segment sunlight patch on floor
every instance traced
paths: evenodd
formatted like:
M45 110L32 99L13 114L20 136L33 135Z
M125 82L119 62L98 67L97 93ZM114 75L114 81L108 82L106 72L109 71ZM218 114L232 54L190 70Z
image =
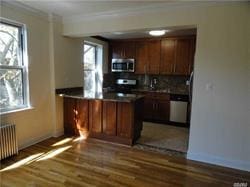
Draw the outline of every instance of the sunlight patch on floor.
M71 141L73 138L66 138L62 140L56 143L55 143L52 145L53 147L62 145L67 143Z
M41 157L36 160L36 161L40 161L45 160L52 158L61 153L72 147L73 146L66 146L64 147L63 147L53 150L50 151Z
M37 153L39 154L35 154L30 156L15 163L1 170L0 171L1 172L14 169L24 165L26 165L32 162L37 158L41 156L41 155L45 153Z

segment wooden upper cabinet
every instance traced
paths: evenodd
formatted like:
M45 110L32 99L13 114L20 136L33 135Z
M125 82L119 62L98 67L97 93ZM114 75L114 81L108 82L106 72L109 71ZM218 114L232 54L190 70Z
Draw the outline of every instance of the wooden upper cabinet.
M90 133L102 133L102 101L100 100L93 100L89 101L89 121L90 129Z
M148 73L151 74L159 74L160 68L160 59L161 55L160 57L161 51L161 42L159 41L149 41L147 42L148 48Z
M135 57L135 42L112 42L111 45L112 54L112 58L114 58L121 59L119 58L127 59L125 58L129 59L131 58L134 59Z
M116 102L108 101L103 101L103 133L107 135L117 136L116 135L116 131L117 115L117 104Z
M160 74L164 74L168 75L173 73L174 69L173 69L175 64L176 48L176 40L174 39L163 39L161 42L161 55L160 70Z
M191 42L192 40L188 38L186 40L186 38L184 39L179 39L177 40L176 49L176 59L174 69L174 74L177 75L189 75L190 71L190 66L192 62L191 61Z
M148 47L147 42L136 42L136 56L135 69L135 73L138 74L144 74L146 70L147 72L148 66L147 68L148 60L149 60L148 57Z

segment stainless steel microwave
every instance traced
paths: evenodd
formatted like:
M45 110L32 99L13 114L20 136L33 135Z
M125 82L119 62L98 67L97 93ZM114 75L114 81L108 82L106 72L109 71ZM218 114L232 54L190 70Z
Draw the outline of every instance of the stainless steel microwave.
M112 59L112 64L111 71L114 72L134 72L135 68L135 60L133 59Z

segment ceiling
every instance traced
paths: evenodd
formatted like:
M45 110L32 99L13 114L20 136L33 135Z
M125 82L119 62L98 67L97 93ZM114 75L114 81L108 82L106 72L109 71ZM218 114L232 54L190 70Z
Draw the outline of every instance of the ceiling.
M146 29L144 30L131 31L125 32L120 32L106 33L99 35L107 39L124 39L143 38L152 38L152 36L147 33L151 30L153 29ZM183 27L172 27L158 28L161 30L165 30L167 31L164 37L171 36L177 36L192 35L196 35L196 28L187 26Z
M14 0L14 2L20 3L26 6L48 13L53 13L63 17L64 18L66 17L79 15L89 17L87 16L96 15L107 13L111 13L115 12L117 13L126 11L130 10L137 10L143 8L149 8L153 6L160 6L166 3L168 1L137 1L127 0L129 1L115 0L111 1L107 0L98 0L100 1L94 0L90 1L80 0L43 0L38 1L32 0Z
M123 1L125 0L94 0L90 1L82 0L10 0L12 1L4 0L10 3L14 4L42 13L51 13L62 17L64 23L69 22L75 21L80 18L86 19L90 19L94 17L101 17L107 15L115 15L135 13L146 10L152 10L156 8L162 7L166 7L184 4L186 3L182 1L164 0L166 1L139 0L135 1L131 0ZM106 33L99 35L108 39L121 39L144 38L151 37L148 33L151 29L143 29L145 30L127 31L118 32L110 33ZM170 30L164 36L172 36L191 35L196 34L196 29L193 27L169 27L167 28L158 28L161 29Z

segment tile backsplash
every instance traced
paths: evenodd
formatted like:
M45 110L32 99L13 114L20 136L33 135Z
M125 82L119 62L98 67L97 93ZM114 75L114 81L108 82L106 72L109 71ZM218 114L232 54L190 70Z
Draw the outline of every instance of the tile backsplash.
M128 73L111 73L107 74L104 74L103 81L103 87L114 87L115 83L115 80L119 78L134 79L135 79L138 81L137 88L148 88L150 85L150 81L155 78L157 79L156 89L169 89L180 90L184 92L188 90L188 86L186 85L186 81L190 78L187 76L165 75L140 75Z

